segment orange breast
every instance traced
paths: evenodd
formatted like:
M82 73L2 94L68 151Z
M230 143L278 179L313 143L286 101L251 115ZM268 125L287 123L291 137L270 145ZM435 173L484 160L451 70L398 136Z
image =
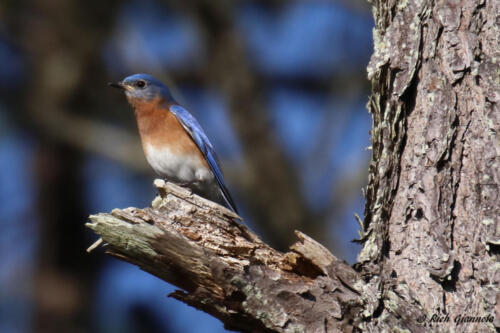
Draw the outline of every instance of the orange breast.
M168 147L172 153L182 155L197 155L201 159L204 166L209 166L200 150L189 134L183 127L175 115L168 110L169 105L164 105L163 100L155 99L149 102L131 102L134 108L142 143L144 150L147 145L151 145L159 148L164 147Z

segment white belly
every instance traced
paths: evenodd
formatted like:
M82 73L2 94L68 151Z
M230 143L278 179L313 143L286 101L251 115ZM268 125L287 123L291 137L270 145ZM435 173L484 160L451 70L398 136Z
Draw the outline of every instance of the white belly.
M214 179L214 176L211 170L204 165L202 160L196 155L183 155L175 154L168 148L157 149L151 145L144 146L144 148L146 159L156 173L174 182L189 183L212 183Z

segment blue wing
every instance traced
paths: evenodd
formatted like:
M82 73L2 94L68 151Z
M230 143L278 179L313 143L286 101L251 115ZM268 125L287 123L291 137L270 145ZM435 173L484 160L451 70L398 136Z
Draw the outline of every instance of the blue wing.
M199 123L188 111L181 106L177 105L172 105L169 109L177 118L185 129L190 135L206 159L217 181L222 194L229 207L235 212L238 213L236 207L224 182L223 176L218 164L218 160L214 149Z

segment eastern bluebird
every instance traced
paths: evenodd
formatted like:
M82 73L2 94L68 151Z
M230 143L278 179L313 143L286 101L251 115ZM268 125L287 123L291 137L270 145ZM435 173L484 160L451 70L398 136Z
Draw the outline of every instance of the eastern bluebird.
M225 184L214 149L212 145L198 122L191 114L174 100L167 87L160 81L148 74L134 74L117 83L110 83L109 85L123 90L134 111L136 118L144 152L147 160L156 173L170 181L188 187L195 193L229 208L237 213L237 209Z

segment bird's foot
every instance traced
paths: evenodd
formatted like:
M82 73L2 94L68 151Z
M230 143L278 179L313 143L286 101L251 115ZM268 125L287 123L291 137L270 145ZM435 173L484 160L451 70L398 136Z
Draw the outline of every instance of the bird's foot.
M190 188L191 187L193 183L191 182L176 182L175 184L179 186L184 187Z

